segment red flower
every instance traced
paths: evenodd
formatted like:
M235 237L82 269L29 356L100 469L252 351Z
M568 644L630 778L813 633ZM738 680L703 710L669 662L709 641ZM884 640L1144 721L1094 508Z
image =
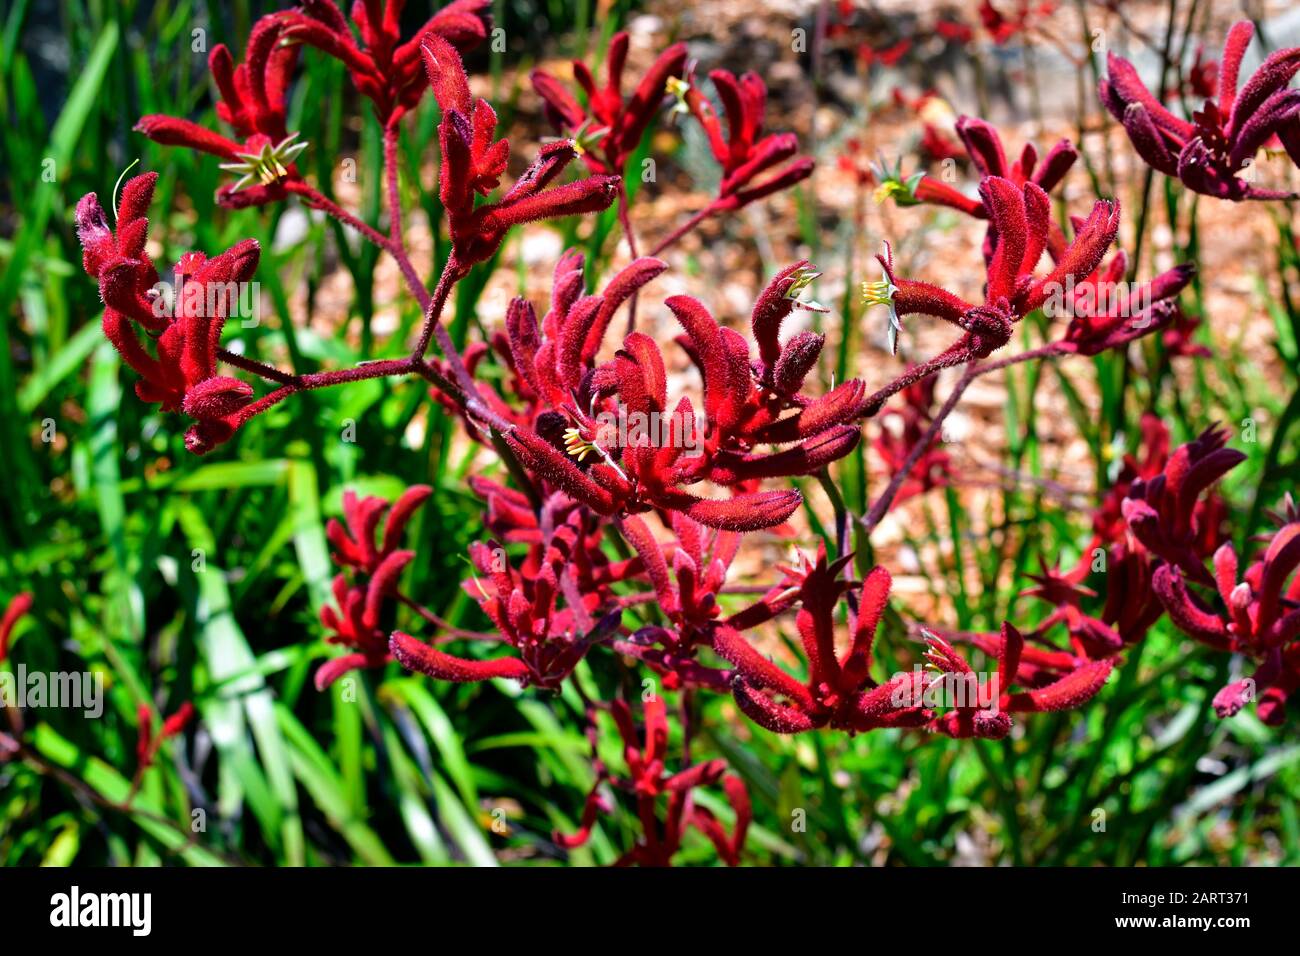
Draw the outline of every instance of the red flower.
M1121 348L1136 339L1160 330L1185 329L1187 322L1177 302L1177 296L1195 275L1195 267L1190 264L1181 265L1167 271L1148 283L1133 286L1126 282L1127 258L1121 249L1108 262L1080 281L1068 283L1052 304L1054 311L1063 311L1070 319L1061 342L1065 349L1087 355L1095 355L1112 348ZM1176 339L1174 354L1185 354L1191 349Z
M675 774L668 774L664 766L668 742L668 726L664 700L655 696L644 703L645 724L644 735L638 734L629 708L623 700L615 700L609 707L624 745L623 753L628 769L627 778L614 777L602 764L596 785L587 797L578 832L570 836L555 832L552 839L563 848L582 846L588 841L598 813L612 810L598 792L605 782L634 796L643 832L636 844L615 862L615 866L633 865L666 867L680 848L686 825L692 825L711 841L725 865L738 866L752 812L747 790L740 778L725 774L726 764L722 759L696 764ZM711 786L720 781L736 817L730 837L711 812L694 804L690 792L696 788ZM667 811L661 827L657 811L658 798L667 795Z
M758 362L752 365L749 346L738 333L720 326L699 301L680 295L666 301L687 333L683 344L702 370L705 420L701 434L692 403L685 397L669 411L665 365L656 341L641 333L630 334L614 358L583 380L574 402L539 416L532 431L517 427L505 437L519 460L534 474L603 515L635 513L654 508L681 512L709 527L734 531L758 530L782 523L802 501L797 491L742 493L728 500L702 499L680 488L703 479L732 488L762 478L809 474L849 452L860 438L857 427L844 424L857 416L863 384L853 380L815 400L798 391L821 351L822 337L806 331L781 344L778 337L783 321L797 305L797 293L815 275L801 262L781 272L759 297L750 320L759 349ZM578 326L560 328L560 360L568 353L570 369L581 369L582 344L600 308L575 304L564 321ZM789 449L771 454L754 454L754 446L769 443L794 443ZM555 360L543 344L536 352L535 369ZM541 341L532 331L519 333L520 341ZM573 383L576 370L559 381Z
M915 700L913 675L901 673L882 685L871 678L872 644L889 596L891 578L886 568L876 567L864 578L850 644L842 657L836 654L834 631L836 605L850 585L837 579L849 556L828 564L823 545L814 566L805 559L802 571L787 570L787 586L798 590L800 609L796 622L807 660L808 678L802 683L761 655L733 626L721 625L714 632L714 650L737 668L732 685L734 697L742 712L763 727L774 732L792 734L827 726L854 732L894 726L919 726L932 716L918 705L896 703L901 695Z
M153 711L147 704L141 703L137 709L138 727L137 746L136 751L138 768L137 772L141 772L153 764L158 752L165 741L181 734L192 720L196 713L192 703L186 701L171 715L164 720L160 733L155 737L153 733Z
M1205 533L1218 531L1204 526L1198 504L1199 497L1232 468L1247 458L1242 452L1224 447L1228 437L1227 431L1212 426L1193 441L1178 448L1170 458L1162 473L1151 479L1134 481L1121 510L1130 530L1143 547L1162 560L1179 568L1200 583L1211 584L1213 580L1200 561Z
M934 718L928 729L955 738L1003 738L1009 733L1012 725L1011 714L1019 712L1052 712L1077 708L1092 699L1106 682L1116 662L1114 657L1079 662L1063 676L1047 685L1018 693L1010 693L1010 687L1019 682L1020 666L1025 650L1024 637L1010 624L1004 622L997 650L998 669L995 682L980 679L961 655L943 638L929 634L927 661L941 673L940 686L953 687L958 705ZM934 683L925 689L920 700L928 700L936 687Z
M583 295L585 259L581 253L570 249L560 259L555 267L550 308L539 323L534 307L524 298L515 298L507 309L505 334L494 343L515 376L512 393L526 401L527 414L517 415L502 401L502 414L532 426L541 412L556 409L572 402L595 367L597 356L615 313L637 291L668 268L662 260L646 257L638 258L614 276L600 295Z
M1234 201L1296 198L1294 193L1260 188L1237 175L1254 160L1256 152L1275 134L1279 137L1294 163L1300 164L1300 90L1288 89L1289 80L1300 70L1300 47L1273 51L1239 91L1238 80L1240 66L1255 29L1250 21L1240 21L1231 29L1226 40L1219 75L1218 101L1207 99L1189 123L1170 113L1144 85L1132 63L1112 52L1108 54L1108 75L1099 85L1101 101L1123 126L1135 150L1147 164L1198 193Z
M617 612L593 626L585 626L601 601L599 591L583 595L579 605L560 608L558 602L563 593L562 579L576 552L587 546L576 514L555 531L536 573L526 576L512 566L503 549L495 543L474 542L469 555L479 575L463 583L464 590L479 604L517 655L487 660L477 660L447 654L400 631L391 634L390 651L404 667L443 680L468 683L494 678L508 678L554 690L559 688L593 644L606 639L620 619Z
M1300 575L1294 575L1300 564L1300 514L1288 495L1282 515L1275 515L1281 528L1268 538L1268 545L1261 558L1251 565L1239 582L1239 559L1231 544L1224 544L1213 556L1213 581L1224 610L1215 610L1188 590L1180 569L1171 563L1161 566L1155 574L1155 588L1175 625L1188 635L1212 647L1245 654L1261 662L1251 678L1233 682L1219 692L1212 703L1220 717L1231 717L1249 701L1258 699L1257 711L1261 720L1274 726L1284 722L1286 698L1300 686Z
M721 123L713 107L700 91L691 74L687 76L684 89L680 91L684 104L705 130L715 159L722 167L722 179L717 196L709 206L710 213L740 208L752 202L791 187L811 175L814 165L812 158L796 158L799 149L798 138L792 133L763 135L767 91L763 79L751 71L738 78L726 70L714 70L709 75L722 102L727 119L727 135L723 134ZM776 168L790 159L795 160L774 173ZM759 184L754 181L772 172Z
M642 661L663 677L667 689L691 686L726 692L732 676L727 671L703 666L694 660L697 645L709 644L721 610L717 601L740 543L740 535L729 531L710 531L680 512L670 513L676 541L665 546L658 542L641 516L628 515L619 522L619 529L635 550L646 575L652 583L659 607L673 626L646 626L624 641L614 642L614 650Z
M322 206L323 198L303 180L293 160L308 146L286 130L287 95L302 44L315 47L343 62L358 90L373 102L380 122L393 129L405 114L416 106L427 88L421 68L420 48L427 37L436 37L461 49L470 49L488 34L487 0L456 0L431 18L413 38L401 44L399 32L403 0L364 0L353 5L352 14L365 46L359 46L346 19L334 3L323 0L304 0L299 9L264 15L252 27L243 64L236 65L227 46L218 44L209 55L209 68L221 97L215 108L220 119L234 129L235 140L185 119L157 114L143 116L134 128L160 144L184 146L226 159L221 168L240 175L238 182L222 187L216 195L221 206L240 208L281 200L291 192L301 195L310 205Z
M216 366L224 322L240 297L238 287L252 278L261 252L256 240L246 239L211 260L198 251L185 254L173 268L177 286L170 298L160 291L158 275L145 249L148 223L145 216L158 175L151 173L133 178L123 187L115 230L111 228L94 192L83 197L76 208L77 232L84 250L83 263L88 274L97 279L104 304L103 330L125 362L142 377L135 390L145 402L160 402L163 411L182 410L197 421L185 435L186 448L201 455L227 440L238 425L237 413L252 400L252 387L236 378L218 375ZM134 326L142 326L156 345L152 356Z
M536 159L499 201L475 206L475 194L486 196L496 188L509 158L509 143L504 140L493 142L498 119L487 100L472 98L466 73L455 47L433 32L424 38L422 53L434 94L443 112L439 128L441 150L440 197L448 215L455 271L463 276L473 264L488 259L496 252L510 227L533 221L604 210L614 201L620 180L614 176L594 176L564 185L550 185L578 153L572 140L544 145Z
M10 600L0 621L0 662L7 660L11 638L19 620L31 609L34 600L32 594L25 592L16 595Z
M490 0L455 0L433 15L405 42L401 41L401 17L406 0L365 0L353 4L351 15L363 42L357 44L351 28L335 3L324 0L304 0L298 10L279 14L287 43L307 43L343 62L356 88L373 103L382 125L392 126L417 105L427 89L421 67L421 46L428 36L435 36L462 51L472 49L487 36L490 20Z
M397 582L401 573L415 556L415 551L397 549L404 529L414 513L432 493L432 487L418 484L407 489L392 506L382 498L371 496L359 499L351 489L344 493L343 504L346 527L334 518L327 523L326 534L334 549L334 561L346 568L351 568L365 584L349 585L346 575L337 575L332 585L338 610L327 606L321 609L321 622L331 633L328 642L352 648L352 652L326 662L317 671L314 681L318 690L323 690L344 674L354 669L383 667L390 659L388 634L379 627L387 602L397 595ZM386 510L388 514L377 547L376 531Z
M374 575L378 569L395 551L405 528L414 513L432 494L433 489L427 485L416 485L406 489L391 507L385 499L375 496L358 499L354 491L346 490L343 496L343 508L346 527L336 519L330 519L326 528L327 537L335 549L334 560L342 566L355 568L365 576ZM376 547L375 534L384 511L388 512L378 547Z
M584 159L593 172L622 176L627 160L638 147L645 132L663 102L670 79L681 74L686 64L687 50L685 43L674 44L661 53L641 80L630 98L623 98L622 84L629 43L628 33L619 31L611 39L606 61L606 84L598 87L590 68L581 61L573 61L573 72L586 97L586 108L552 75L540 69L531 73L533 87L544 102L548 118L554 127L581 144Z
M1017 0L1013 12L1004 14L988 0L981 0L978 11L983 26L995 43L1003 45L1016 36L1029 30L1031 25L1031 20L1036 16L1049 16L1055 11L1055 3L1049 2L1032 3L1028 0Z
M236 66L228 48L220 43L209 54L209 68L221 97L216 107L219 118L233 128L237 141L185 119L157 114L143 116L134 128L159 144L181 146L213 154L227 161L223 168L242 175L238 182L218 190L218 201L224 206L241 207L283 199L287 195L285 183L302 181L293 160L308 145L286 131L286 98L300 47L285 41L285 20L277 14L259 18L249 38L245 62Z
M889 306L892 340L901 327L898 319L911 314L927 314L951 322L965 333L942 353L918 365L870 397L864 413L874 415L885 399L908 385L939 370L986 357L1009 341L1016 322L1093 273L1119 231L1119 203L1099 200L1086 220L1077 223L1074 240L1052 257L1055 265L1046 275L1036 276L1033 271L1048 246L1051 223L1050 201L1044 189L1029 181L1020 187L1001 177L989 176L980 183L980 194L990 213L990 231L995 240L988 261L984 303L976 306L930 283L897 278L894 272L891 250L877 257L886 275L882 281L863 283L864 302Z
M1038 586L1021 591L1021 596L1036 597L1052 605L1054 609L1035 629L1035 636L1046 632L1059 621L1065 623L1068 634L1077 654L1086 659L1105 657L1115 654L1123 648L1125 641L1117 632L1103 621L1084 613L1081 604L1083 598L1096 597L1095 592L1080 585L1075 578L1077 573L1066 576L1054 568L1049 569L1040 557L1041 574L1028 576Z
M1152 412L1146 412L1140 417L1139 440L1140 457L1126 452L1116 477L1110 484L1100 506L1093 516L1094 544L1122 542L1127 529L1122 510L1123 504L1135 481L1148 482L1163 472L1167 464L1170 451L1170 435L1168 427Z
M1000 177L1020 189L1030 182L1048 194L1061 182L1078 157L1078 151L1068 139L1057 142L1040 161L1038 150L1031 142L1025 144L1017 161L1009 162L999 133L993 125L981 119L964 115L957 118L955 128L967 154L982 177ZM947 206L981 219L989 219L991 211L982 192L979 199L972 199L940 180L927 176L905 182L897 175L882 183L882 195L892 196L902 205L929 203ZM1049 222L1048 247L1058 252L1065 244L1064 236L1054 222ZM995 223L986 237L985 249L987 258L996 242Z
M320 614L322 624L331 633L327 639L330 643L352 648L353 652L326 661L316 672L314 682L318 691L323 691L342 675L356 669L381 667L392 659L388 647L388 635L378 624L396 578L415 555L410 551L395 552L383 573L371 577L363 586L349 586L347 579L343 574L335 576L333 590L338 610L328 606L322 607Z

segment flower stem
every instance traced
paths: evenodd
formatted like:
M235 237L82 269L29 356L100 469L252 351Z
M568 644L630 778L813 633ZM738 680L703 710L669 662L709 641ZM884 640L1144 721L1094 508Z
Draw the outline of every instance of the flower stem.
M692 216L656 245L649 254L653 256L657 256L674 244L698 226L717 211L715 203L710 203Z
M912 448L906 460L894 475L885 490L873 504L865 518L861 519L862 527L868 535L877 527L888 511L899 490L922 456L941 432L945 420L955 408L964 392L977 377L1027 361L1048 358L1063 354L1058 342L1049 344L1001 359L980 364L969 363L947 399L935 415L928 429Z
M387 238L353 214L344 209L313 187L305 183L289 180L285 185L285 189L302 197L309 205L322 211L354 229L369 241L384 250L391 251L389 242Z
M419 302L422 309L427 310L431 302L431 296L410 259L406 246L402 225L402 213L400 193L398 148L400 131L398 123L389 123L384 126L384 163L387 185L390 227L388 249L395 259L411 290Z

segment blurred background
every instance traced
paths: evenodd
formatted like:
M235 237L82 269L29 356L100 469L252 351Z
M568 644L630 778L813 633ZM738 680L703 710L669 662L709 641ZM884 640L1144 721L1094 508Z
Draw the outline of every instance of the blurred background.
M357 700L312 688L312 671L332 653L319 620L334 572L323 530L347 488L390 498L421 481L437 489L407 533L418 554L404 587L454 626L487 626L460 586L468 543L487 537L467 476L501 470L414 381L370 381L304 395L256 419L233 441L203 459L184 452L184 422L136 399L133 376L102 337L96 285L82 272L71 212L87 191L107 202L126 169L158 171L149 249L160 265L254 236L263 246L258 325L237 330L247 353L301 372L399 354L420 317L391 259L294 201L246 211L218 210L212 196L228 180L213 157L156 145L131 130L140 115L165 112L218 128L206 53L223 42L240 58L252 22L277 3L6 0L0 6L0 421L0 602L25 589L36 598L5 667L102 673L108 699L101 719L47 707L24 713L25 755L0 763L0 860L5 864L609 864L631 842L634 820L606 817L589 845L566 854L551 843L552 827L572 831L593 777L580 700L495 684L450 686L390 670L361 673ZM889 239L903 274L979 295L983 225L948 211L875 202L876 163L952 174L970 196L976 181L951 128L961 112L996 122L1010 152L1071 137L1085 153L1063 190L1067 211L1084 215L1099 194L1125 202L1121 246L1139 250L1140 277L1192 260L1202 273L1183 299L1208 358L1169 360L1159 345L984 378L967 392L942 445L964 483L912 496L878 530L874 558L895 571L895 604L883 638L885 662L908 667L918 626L975 631L1045 617L1049 607L1019 595L1042 565L1072 567L1090 538L1092 513L1149 410L1169 423L1175 445L1222 421L1249 458L1224 484L1234 542L1247 542L1294 483L1299 269L1292 205L1198 202L1144 167L1096 101L1097 38L1150 72L1171 61L1170 96L1200 101L1180 79L1217 54L1230 23L1250 15L1268 47L1300 44L1300 11L1287 2L1065 2L1034 7L1019 29L992 30L978 3L494 0L505 49L479 48L466 59L477 92L497 106L517 174L550 130L527 76L538 65L568 78L573 57L598 64L615 29L632 33L631 78L677 39L708 69L757 70L769 85L768 127L795 131L819 167L799 188L708 224L667 254L672 268L640 297L645 326L673 334L663 298L688 291L729 324L741 325L768 276L804 256L823 271L811 293L831 311L805 317L829 337L821 379L881 384L946 341L942 330L919 331L890 356L883 310L865 310L855 292ZM756 812L746 864L1300 864L1300 750L1292 728L1266 729L1250 712L1219 722L1208 702L1240 664L1191 644L1163 620L1088 709L1024 719L1007 741L951 741L892 731L780 737L757 730L723 697L705 702L695 757L724 756L749 785ZM374 225L381 220L381 133L339 64L309 50L292 88L289 126L310 144L298 164L323 192ZM613 213L522 229L457 292L451 330L459 342L499 329L509 297L522 293L544 309L556 256L572 245L587 251L591 285L628 258ZM698 127L664 116L642 148L657 172L637 190L632 220L643 243L663 236L713 194L717 175ZM403 183L414 262L427 277L447 255L436 191L436 106L429 97L404 126ZM813 551L833 512L812 478L792 536L751 535L732 575L736 583L763 584L794 545ZM200 717L133 789L140 704L168 715L191 700ZM879 419L833 473L847 505L861 513L889 476L873 445L889 422ZM586 662L584 682L637 688L634 670ZM714 862L713 849L693 834L678 861ZM403 21L412 32L437 6L410 0ZM788 622L765 637L780 656L794 631ZM693 387L683 354L669 392ZM405 609L394 625L435 636ZM706 793L698 799L727 820L726 803ZM1264 174L1283 180L1297 172L1280 160Z

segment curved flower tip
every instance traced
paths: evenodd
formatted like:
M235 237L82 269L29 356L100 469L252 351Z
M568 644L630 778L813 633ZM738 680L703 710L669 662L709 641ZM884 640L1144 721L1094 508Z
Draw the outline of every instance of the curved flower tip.
M314 676L314 686L319 693L329 688L333 683L345 674L357 669L379 666L391 659L390 657L383 657L377 660L371 655L359 652L347 654L328 660L318 668Z
M1253 679L1248 678L1228 684L1215 695L1212 702L1213 707L1218 717L1226 719L1235 715L1250 701L1255 698L1255 683Z
M21 618L29 612L34 602L34 596L28 592L22 592L12 598L6 608L3 618L0 618L0 663L7 659L9 647L13 632Z

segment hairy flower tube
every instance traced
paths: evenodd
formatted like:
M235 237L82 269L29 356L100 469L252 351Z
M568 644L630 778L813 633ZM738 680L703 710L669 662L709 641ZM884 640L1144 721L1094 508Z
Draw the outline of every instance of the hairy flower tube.
M757 73L748 72L737 78L729 70L712 70L709 76L722 103L727 122L726 133L711 103L700 90L692 75L686 77L681 95L687 108L705 131L714 158L723 170L717 196L711 205L712 211L740 208L756 200L791 187L811 175L814 164L812 158L798 157L799 143L794 133L764 133L767 93L766 85ZM794 161L778 169L789 160Z
M526 576L512 566L503 549L494 542L472 544L469 555L478 574L463 584L465 589L497 627L502 638L518 655L479 660L450 655L399 631L392 634L389 648L403 667L443 680L465 683L503 677L553 690L558 688L592 646L606 639L620 619L617 610L592 626L590 614L599 608L599 592L586 593L578 603L560 608L559 601L564 592L563 578L576 550L586 546L579 516L575 514L553 534L535 573Z
M543 145L537 158L499 200L476 206L475 195L488 196L498 185L509 158L509 142L503 139L493 142L498 118L487 100L473 98L460 56L454 46L433 33L425 36L421 49L433 93L443 113L438 132L442 155L439 179L440 196L448 217L455 274L463 274L474 264L490 258L500 246L508 230L514 226L543 219L604 210L614 201L620 180L614 176L593 176L560 186L551 183L577 155L576 144L570 140Z
M298 8L278 15L286 44L310 45L342 62L357 90L371 101L382 125L393 126L418 105L427 89L421 62L421 47L426 37L434 34L463 52L473 48L486 38L490 25L490 0L454 0L435 13L406 42L401 39L401 19L407 0L366 0L352 4L351 16L362 42L357 43L351 28L338 6L328 0L305 0Z
M801 682L763 656L737 629L725 624L714 631L714 650L737 668L731 687L738 707L757 724L773 732L791 734L827 726L855 732L887 727L921 726L933 716L918 703L921 694L912 674L900 674L882 684L871 678L872 644L888 599L892 578L884 567L875 567L862 583L856 619L852 623L850 644L842 656L836 653L834 633L835 608L849 585L838 577L849 557L829 562L822 547L814 564L803 556L804 567L787 571L791 587L798 591L799 610L796 622L808 665L807 680Z
M1210 427L1193 441L1179 447L1172 455L1161 473L1150 480L1134 480L1121 509L1128 527L1143 547L1162 560L1182 570L1194 580L1208 585L1214 582L1202 563L1204 535L1217 533L1217 528L1203 526L1197 509L1200 496L1246 457L1241 451L1225 447L1229 433L1225 429Z
M286 100L300 46L285 41L283 20L273 15L258 19L248 40L245 63L235 64L230 50L222 43L214 46L209 56L209 69L221 97L216 106L218 117L233 129L237 141L183 118L154 114L143 116L134 128L159 144L187 147L225 159L222 168L239 176L234 184L221 187L217 199L224 206L243 207L285 199L288 184L302 182L294 160L308 145L287 132Z
M987 357L1009 341L1016 323L1070 285L1084 280L1094 272L1119 231L1119 203L1103 200L1097 202L1088 218L1078 223L1073 241L1052 258L1054 267L1044 276L1035 275L1035 269L1048 245L1051 217L1050 201L1043 189L1030 181L1018 187L1009 180L996 176L983 179L979 191L990 212L995 243L988 261L984 303L975 305L931 283L899 278L895 273L891 250L877 257L884 271L884 279L863 284L863 301L889 307L891 327L898 328L903 317L915 314L932 315L954 324L965 333L943 352L917 366L871 397L865 412L874 414L886 398L912 383L943 369Z
M730 673L702 665L695 660L696 647L709 645L721 611L718 600L740 543L739 533L708 529L679 512L670 512L675 539L666 546L656 539L645 521L639 515L627 515L618 524L623 535L635 549L654 589L654 596L671 626L649 625L613 645L615 650L640 660L664 678L665 687L700 686L724 692L729 688Z
M351 489L343 493L344 524L333 518L326 525L326 535L333 548L334 563L350 570L357 583L350 584L347 574L336 575L332 587L338 610L327 605L321 608L321 622L330 634L328 641L348 647L351 652L325 662L314 675L317 689L322 691L342 675L356 669L381 667L391 659L388 633L380 627L388 604L396 595L398 577L416 555L415 551L398 549L402 534L415 512L433 493L430 486L418 485L407 489L393 504L377 496L358 497ZM380 519L385 523L377 541Z
M955 128L967 155L982 178L992 176L1003 178L1022 188L1029 181L1049 194L1060 184L1078 158L1078 151L1068 139L1059 140L1040 160L1038 149L1031 143L1025 143L1018 159L1009 162L1000 133L993 125L979 118L962 115L957 118ZM880 200L890 196L900 205L927 203L946 206L980 219L990 220L990 210L982 195L974 200L940 180L925 174L905 181L897 174L883 180L877 195ZM1064 238L1058 228L1053 230L1048 242L1059 250L1064 244ZM991 231L985 252L990 253L995 237Z
M1010 687L1019 681L1021 659L1025 649L1024 638L1012 625L1004 622L996 654L998 665L995 683L980 679L962 656L944 639L931 635L926 660L954 689L960 687L955 706L934 718L928 729L956 738L976 737L996 739L1004 737L1010 732L1013 712L1052 712L1078 708L1093 698L1105 684L1115 664L1115 658L1076 661L1064 675L1044 686L1012 694ZM927 687L917 700L925 701L931 688Z

